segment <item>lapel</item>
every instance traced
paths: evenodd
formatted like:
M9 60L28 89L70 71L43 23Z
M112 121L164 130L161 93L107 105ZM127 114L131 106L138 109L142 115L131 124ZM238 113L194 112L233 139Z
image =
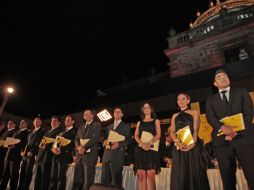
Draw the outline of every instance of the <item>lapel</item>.
M53 130L51 129L47 131L44 135L44 136L49 137L51 136L49 135L53 132L51 131L54 131L54 128Z
M113 127L114 129L114 121L113 123L109 125L109 131L112 130L114 131Z
M52 131L52 129L48 132L47 136L49 137L57 135L55 133L59 134L61 132L60 127L60 126L56 128L55 127Z
M215 93L215 99L220 106L223 102L223 99L222 101L219 91L216 95Z
M89 133L89 131L91 128L92 126L93 128L94 119L91 123L86 126L86 123L85 125L84 136L87 137Z
M115 130L114 131L118 132L122 126L123 122L122 120L117 126ZM114 124L113 125L114 127Z
M230 88L229 95L229 102L231 106L234 101L235 96L234 89L232 88Z
M74 127L69 130L67 132L66 128L65 131L62 132L60 136L66 137L67 134L74 129Z
M13 130L8 130L8 132L5 138L6 139L8 137L10 137L14 135L15 133L15 129L11 129Z
M39 131L41 131L42 128L41 127L35 132L31 131L30 141Z
M20 130L13 136L17 137L22 135L22 133L24 133L28 131L28 129L22 131Z
M221 97L221 94L218 92L219 93L215 94L215 99L218 106L220 106L220 108L223 108L224 106L223 107L224 103Z
M227 105L225 105L225 104L221 98L219 91L215 96L216 104L217 109L218 107L218 112L221 113L217 115L222 115L224 117L226 113L226 115L231 114L231 112L233 104L235 98L235 94L234 89L230 88L229 95L229 99Z

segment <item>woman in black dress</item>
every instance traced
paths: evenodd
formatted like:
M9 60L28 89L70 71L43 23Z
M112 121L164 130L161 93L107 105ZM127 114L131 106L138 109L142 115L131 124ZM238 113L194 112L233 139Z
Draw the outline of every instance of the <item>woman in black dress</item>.
M190 102L190 96L184 93L180 93L177 98L177 101L180 111L172 116L172 120L170 129L172 138L175 143L173 150L172 159L172 164L173 164L171 176L171 190L210 190L206 170L206 164L203 156L202 155L202 145L198 138L199 122L199 113L195 110L190 110L188 105ZM187 146L179 141L175 134L179 129L189 126L195 143Z
M135 150L134 159L134 171L138 173L137 174L139 179L139 190L154 190L156 189L155 182L155 175L159 173L160 171L160 162L159 153L156 151L150 149L153 145L153 143L160 139L161 134L160 123L160 122L156 117L153 109L149 103L146 103L142 106L141 111L141 121L138 122L136 128L134 137L138 144ZM153 136L153 137L151 141L147 143L142 142L141 140L141 136L143 131L150 132Z

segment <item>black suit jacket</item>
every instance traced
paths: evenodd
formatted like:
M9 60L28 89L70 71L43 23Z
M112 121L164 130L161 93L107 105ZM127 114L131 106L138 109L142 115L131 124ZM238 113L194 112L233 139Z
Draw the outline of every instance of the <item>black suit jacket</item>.
M232 143L237 140L237 142L240 138L245 139L240 142L243 143L254 143L254 127L252 126L253 114L253 104L251 98L246 89L237 89L231 88L229 92L229 114L228 112L225 105L222 100L220 94L218 93L208 98L207 102L206 103L206 116L209 123L213 128L213 132L212 134L213 140L213 144L216 148L217 147L225 145L226 141L225 142L225 137L224 135L217 137L217 134L219 129L222 125L222 124L219 120L227 116L233 115L236 114L241 113L243 114L246 130L239 132L232 142Z
M45 149L39 147L39 151L37 157L37 162L41 162L45 163L51 161L52 161L52 159L54 155L51 150L53 143L50 143L45 145ZM47 131L44 135L46 137L53 138L55 139L58 134L62 131L62 128L60 127L58 127L52 130L51 129Z
M121 135L125 136L125 140L121 142L119 142L119 148L115 150L106 149L104 152L102 162L116 162L123 163L124 161L124 154L125 150L130 142L130 125L122 121L121 121L115 130L113 129L114 125L113 123L108 126L107 137L108 137L110 130L114 131L120 134Z
M16 144L14 148L8 148L5 158L6 161L20 161L22 157L21 156L21 152L24 151L25 147L27 143L27 139L29 132L29 130L27 129L22 131L20 130L15 132L13 136L12 137L20 140L20 141L17 145Z
M76 146L80 146L80 139L90 139L89 142L86 143L84 147L86 150L90 149L90 152L85 153L85 154L86 155L82 156L82 160L86 162L91 162L89 163L94 164L97 162L98 156L98 143L100 139L101 125L101 123L97 121L92 121L92 123L85 127L85 124L81 125L78 131L75 142Z
M164 141L160 143L159 152L160 153L160 157L161 167L166 167L167 164L166 163L164 160L164 157L172 159L172 155L174 144L173 142L171 143L167 146L166 147L166 142Z
M54 155L54 160L58 160L62 162L69 163L71 163L73 159L72 157L74 152L75 143L75 139L77 132L77 128L73 127L73 128L67 131L68 132L62 131L64 132L59 133L59 136L62 136L67 139L71 140L71 143L65 146L61 147L61 153L58 155Z
M15 129L11 130L8 130L3 133L0 139L1 140L6 140L7 137L12 137L13 136L16 131L17 133L17 130Z
M6 130L2 135L0 139L1 140L6 140L7 137L12 137L13 136L16 131L17 133L17 130L15 129L11 130ZM8 149L2 146L1 148L0 146L0 149L2 149L6 151Z
M32 131L29 133L28 138L28 142L26 146L26 152L29 152L30 151L33 155L34 156L38 154L39 149L39 145L46 131L46 130L41 127L42 128L38 129L35 133Z
M7 128L5 126L0 132L0 140L2 136L7 130Z
M3 134L0 139L1 140L6 140L7 137L12 137L17 130L15 129L11 130L8 130L4 133ZM0 146L0 162L2 162L6 159L5 158L7 152L7 148L6 148L2 146L1 148Z

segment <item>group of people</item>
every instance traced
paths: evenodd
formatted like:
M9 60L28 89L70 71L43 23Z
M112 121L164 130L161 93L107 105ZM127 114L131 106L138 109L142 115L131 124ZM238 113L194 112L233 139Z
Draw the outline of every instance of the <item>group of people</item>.
M79 159L82 163L87 172L92 172L97 160L97 145L99 138L101 127L99 122L93 120L94 115L91 109L89 109L84 112L85 125L78 128L73 126L75 121L72 115L67 115L64 122L65 126L64 128L60 126L60 117L54 115L51 119L51 129L46 131L42 126L42 121L40 117L36 117L33 121L34 130L30 131L28 129L28 123L25 119L20 122L19 129L16 129L16 125L15 121L9 120L6 131L1 136L1 140L3 141L10 137L21 140L18 144L0 148L1 154L1 169L0 189L7 190L8 181L10 190L23 190L30 189L32 177L34 177L33 189L39 190L52 189L50 190L60 189L65 189L66 179L66 173L69 164L71 164L75 159ZM43 138L54 139L58 136L63 137L70 142L64 146L56 144L56 146L52 146L53 143L43 143ZM85 147L80 146L80 138L90 138L91 140L87 143ZM92 183L90 180L89 183L84 185L85 189L89 189ZM86 150L91 149L91 154L86 154ZM88 164L89 168L85 168ZM88 176L92 178L92 174Z
M86 109L83 116L85 123L78 127L74 127L75 120L72 115L67 115L64 122L65 128L60 127L60 118L54 115L51 120L51 128L47 132L42 126L42 120L38 117L33 120L34 130L28 131L28 124L26 120L21 121L17 131L15 121L9 120L6 132L0 127L1 141L10 136L21 140L18 144L0 148L0 189L6 189L8 182L11 190L25 190L29 188L34 173L34 189L43 190L65 189L66 179L66 173L69 164L76 162L72 190L87 190L93 185L95 176L95 168L98 158L98 146L101 136L101 123L95 119L92 109ZM253 117L253 103L246 89L231 88L229 76L225 70L219 68L214 75L214 86L218 88L218 93L208 98L206 105L206 114L209 124L213 127L211 148L215 156L210 160L217 160L223 184L224 190L236 190L236 177L237 161L240 163L248 183L249 189L254 190L254 165L252 161L254 157L254 127L252 123ZM190 109L189 105L191 100L189 95L181 92L177 97L177 101L179 112L173 114L169 133L166 134L166 141L162 159L166 166L172 164L171 181L171 190L210 190L207 174L207 164L203 155L204 143L198 138L199 124L199 112ZM134 137L136 144L134 151L134 171L138 178L140 190L156 190L155 175L160 172L161 164L161 154L153 148L162 135L160 123L153 108L150 103L144 103L141 108L141 118L136 126ZM131 126L122 120L124 113L120 107L115 107L114 112L114 122L108 126L103 141L104 153L102 159L102 169L101 184L110 185L122 186L122 174L126 149L131 141ZM220 120L225 117L234 115L242 112L245 126L245 130L237 132L233 130L233 126L224 125ZM177 136L177 131L189 125L194 142L188 145L184 144ZM43 138L56 138L58 135L71 141L65 146L52 146L53 142L46 144L41 143ZM109 142L108 137L111 130L123 136L124 140L117 142ZM143 132L149 132L152 136L149 142L141 140ZM224 135L218 136L218 132L223 132Z

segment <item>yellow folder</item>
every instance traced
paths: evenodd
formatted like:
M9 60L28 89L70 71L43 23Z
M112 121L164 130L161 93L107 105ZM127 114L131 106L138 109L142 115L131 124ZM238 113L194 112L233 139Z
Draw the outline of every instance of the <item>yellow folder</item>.
M20 141L21 140L17 139L11 137L7 137L4 143L4 147L6 147L6 148L10 146L10 145L14 145L19 143Z
M83 146L85 146L86 143L90 141L90 139L80 139L80 144Z
M71 140L65 138L61 136L57 136L52 147L53 148L58 148L62 146L65 146L71 143Z
M151 132L142 131L141 137L141 141L144 143L146 143L150 142L153 138L154 137L153 134L149 133ZM154 151L158 152L159 148L159 140L157 140L157 141L153 143L153 145L150 149L150 150L154 150Z
M232 127L233 131L235 132L245 130L245 127L242 113L238 113L240 114L237 114L230 116L225 117L220 120L224 125ZM220 136L224 134L222 131L221 132L216 135L219 136Z
M84 146L91 140L89 139L80 139L80 143L83 147ZM87 153L92 151L91 150L90 148L86 150Z
M125 140L125 136L121 135L118 133L112 130L110 130L108 138L108 144L106 145L106 149L110 149L110 143L114 143L123 141Z
M0 147L4 145L5 141L6 140L0 140Z
M113 143L123 141L125 140L125 136L121 135L118 133L114 131L110 130L110 132L108 138L108 142L112 142Z
M191 127L187 126L183 128L178 130L176 133L176 135L180 142L186 145L190 145L194 143L193 137L191 133L190 128Z
M41 141L39 145L39 147L43 147L47 144L49 144L54 143L55 139L53 138L46 137L44 136Z

